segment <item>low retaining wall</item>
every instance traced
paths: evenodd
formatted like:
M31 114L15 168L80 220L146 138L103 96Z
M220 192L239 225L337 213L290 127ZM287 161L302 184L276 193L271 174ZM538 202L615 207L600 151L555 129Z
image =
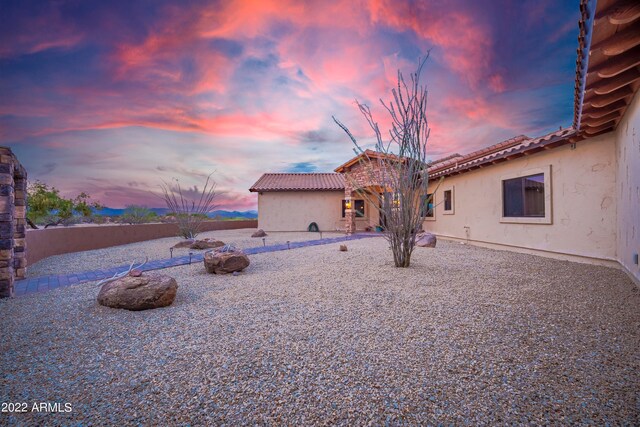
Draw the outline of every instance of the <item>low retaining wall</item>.
M157 223L156 224L122 225L72 226L47 229L27 230L26 239L28 250L26 255L28 264L32 264L47 257L62 254L97 249L166 237L178 236L178 228L176 224ZM208 231L253 228L257 228L257 220L247 220L243 221L209 221L202 224L202 232Z

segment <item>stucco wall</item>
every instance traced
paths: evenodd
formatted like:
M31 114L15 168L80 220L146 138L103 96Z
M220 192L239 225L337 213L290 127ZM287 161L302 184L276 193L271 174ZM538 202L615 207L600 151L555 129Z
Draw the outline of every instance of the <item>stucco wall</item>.
M289 192L265 192L258 195L258 227L267 231L306 231L311 222L316 222L322 231L335 231L337 227L342 227L341 202L344 197L344 191L291 191Z
M40 260L53 255L96 249L166 237L177 236L178 230L176 224L159 224L119 225L81 226L62 227L50 229L27 230L26 239L28 247L27 256L28 263L32 264ZM226 230L230 229L257 228L257 221L252 220L244 221L208 221L203 223L202 231Z
M631 103L615 132L617 141L616 148L616 154L618 166L617 181L617 252L619 262L640 281L640 266L634 263L633 256L640 252L640 91Z
M485 168L446 178L436 193L435 221L424 221L424 228L439 235L467 239L471 242L497 244L616 261L616 154L614 133L609 134L582 141L573 149L568 145L512 160ZM504 177L551 166L551 224L501 223L501 182ZM443 191L454 188L454 214L445 214L442 203Z

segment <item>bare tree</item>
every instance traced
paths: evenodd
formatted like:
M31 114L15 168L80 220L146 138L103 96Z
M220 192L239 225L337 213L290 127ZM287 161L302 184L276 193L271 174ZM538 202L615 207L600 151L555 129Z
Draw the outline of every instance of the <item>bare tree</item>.
M426 110L427 104L427 89L420 82L423 67L429 55L419 60L416 72L411 74L410 84L406 82L402 73L398 70L397 87L392 90L393 101L386 103L380 99L382 105L390 115L392 126L388 131L389 137L385 140L368 106L356 101L358 107L376 136L375 151L364 150L346 126L333 116L334 121L345 131L355 146L353 151L358 155L362 154L360 164L368 176L368 181L377 183L379 187L378 191L362 188L360 183L347 172L346 177L356 192L378 210L385 222L384 233L392 251L395 267L409 267L412 253L416 242L416 235L420 230L432 199L428 192L428 166L426 148L429 132Z
M216 182L210 178L213 174L208 175L202 191L198 191L197 187L194 187L193 196L189 197L186 191L183 190L178 179L174 179L176 184L173 186L164 181L161 185L162 195L160 196L165 202L171 213L175 215L179 230L179 235L187 239L194 239L200 231L202 222L208 218L208 214L217 206L213 204L216 194Z

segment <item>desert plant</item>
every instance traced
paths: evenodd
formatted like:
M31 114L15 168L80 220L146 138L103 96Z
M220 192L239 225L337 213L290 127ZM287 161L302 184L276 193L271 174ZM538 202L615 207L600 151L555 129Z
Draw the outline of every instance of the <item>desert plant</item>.
M356 101L358 107L376 136L375 152L362 149L348 128L333 116L334 121L345 131L354 145L354 150L360 159L363 168L369 176L369 181L378 183L383 191L371 193L361 189L355 178L347 174L347 178L359 196L369 201L385 219L384 235L390 245L396 267L409 267L416 240L416 236L422 225L430 198L428 194L428 181L426 148L429 132L426 110L427 104L427 89L420 82L423 67L429 55L418 62L417 70L412 74L410 83L406 82L400 70L397 75L397 87L392 90L393 100L389 103L379 100L390 116L392 125L389 131L389 138L385 140L368 106Z
M98 209L102 206L96 202L90 202L90 196L85 193L81 193L73 199L67 199L60 196L59 190L40 181L36 181L28 185L27 192L27 218L31 224L45 224L46 226L63 224L68 225L78 222L80 218L75 218L76 216L83 217L88 217L92 215L94 209Z
M121 217L121 222L129 224L140 224L149 222L156 218L157 214L146 206L131 205L127 205Z
M91 223L100 225L109 222L110 218L107 216L102 215L93 213L89 218L88 218Z
M208 217L208 213L215 209L214 201L216 194L216 182L211 179L212 174L208 175L203 188L200 192L196 186L191 190L183 190L178 179L174 179L175 183L173 186L163 180L161 187L162 193L161 197L165 202L171 214L175 217L179 232L179 236L189 239L193 239L199 234L202 224ZM190 198L189 193L192 194Z

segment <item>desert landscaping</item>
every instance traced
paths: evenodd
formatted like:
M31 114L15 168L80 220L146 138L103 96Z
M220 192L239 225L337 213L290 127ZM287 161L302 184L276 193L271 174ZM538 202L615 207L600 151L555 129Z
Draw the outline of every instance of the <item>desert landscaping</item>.
M574 0L570 2L456 1L269 1L127 2L69 1L25 2L6 0L0 5L0 330L0 426L640 426L640 64L640 2L627 0Z
M640 384L639 290L621 270L482 248L441 240L435 248L416 248L411 268L395 269L383 237L349 241L346 253L333 244L253 255L249 266L237 276L208 274L201 263L161 270L178 279L178 292L172 306L144 311L115 310L96 304L99 288L90 283L0 301L5 325L0 343L1 365L13 367L5 373L3 390L14 400L70 402L74 412L9 414L7 424L169 424L173 425L236 424L496 424L511 422L526 424L633 424L639 421L637 407ZM77 254L86 265L98 266L109 252L116 262L144 254L164 254L171 239L160 240ZM242 246L252 230L215 231L215 237ZM64 255L32 267L41 274L71 265ZM272 238L290 240L305 238L305 232Z

